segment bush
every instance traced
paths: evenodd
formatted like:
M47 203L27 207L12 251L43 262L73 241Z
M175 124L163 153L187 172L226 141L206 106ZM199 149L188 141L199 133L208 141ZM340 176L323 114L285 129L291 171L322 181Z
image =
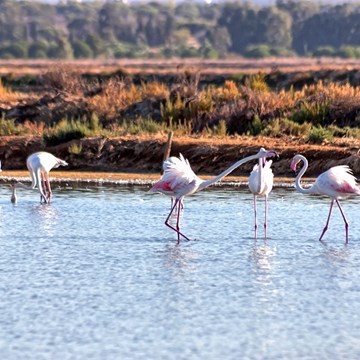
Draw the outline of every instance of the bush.
M266 58L271 56L270 47L267 45L251 45L247 47L246 48L244 54L245 57L252 58Z
M330 105L327 101L309 102L303 101L300 106L300 109L295 111L292 117L295 122L302 124L306 122L310 122L315 125L326 125L328 121L329 117L330 109Z
M89 58L93 58L94 55L92 50L89 45L82 41L76 41L76 42L72 44L73 49L75 58L85 58L83 59Z
M80 143L78 144L74 143L70 145L68 149L69 154L78 155L80 155L82 151L82 144Z
M283 134L295 136L303 136L308 135L311 128L311 124L307 123L299 124L293 121L283 118L285 119L276 119L269 123L261 133L262 135L274 137L281 137Z
M333 133L328 129L327 129L320 126L318 127L313 127L310 131L308 135L307 140L309 143L317 144L321 144L325 142L325 141L329 142L333 141Z
M262 122L260 118L259 118L256 114L251 122L250 121L249 128L249 132L248 130L249 135L256 136L260 134L263 128Z
M6 120L4 117L0 118L0 136L14 135L18 135L20 131L19 130L16 126L14 122L14 120Z
M324 46L322 47L318 47L313 53L313 57L334 57L336 54L336 52L334 48L330 46Z
M7 46L4 46L0 48L0 57L3 58L11 56L11 57L16 58L23 58L21 59L27 58L28 48L27 49L27 44L22 42L17 42L19 43L13 43Z
M341 57L342 58L360 58L360 47L356 46L342 46L337 52L337 56Z
M43 136L44 140L48 146L53 146L64 143L69 141L74 140L80 139L91 135L94 133L86 121L77 120L73 120L63 119L54 127L45 132Z
M36 58L38 59L43 58L47 58L48 44L44 41L38 41L33 43L29 46L28 53L28 57L31 58Z

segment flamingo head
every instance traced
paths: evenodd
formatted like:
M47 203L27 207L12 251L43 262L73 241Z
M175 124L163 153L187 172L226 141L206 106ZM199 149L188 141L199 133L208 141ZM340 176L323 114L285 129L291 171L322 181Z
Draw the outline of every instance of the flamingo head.
M266 149L262 147L259 151L257 155L257 158L261 159L260 162L263 168L265 166L267 158L274 158L278 161L279 157L275 150L266 150Z
M18 203L17 202L16 188L15 185L9 184L11 185L9 185L12 190L11 202L14 204Z
M301 160L301 158L297 155L296 154L292 160L291 164L291 168L295 173L297 170L297 165Z

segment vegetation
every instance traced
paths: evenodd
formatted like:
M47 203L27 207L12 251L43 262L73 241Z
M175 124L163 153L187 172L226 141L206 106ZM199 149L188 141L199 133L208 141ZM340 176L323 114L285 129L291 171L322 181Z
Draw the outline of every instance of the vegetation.
M13 112L3 112L0 121L0 135L14 135L31 134L43 136L48 146L92 136L104 136L109 137L130 134L153 134L172 131L178 134L208 134L220 136L241 135L281 137L288 136L306 142L319 144L332 141L338 137L352 137L360 139L360 87L352 86L348 83L325 83L321 81L311 85L305 85L298 90L272 89L267 82L266 74L260 72L244 78L238 82L230 80L219 86L212 85L199 86L200 73L196 70L184 68L173 83L168 84L157 81L136 84L128 78L114 77L88 81L69 68L59 66L41 76L45 84L51 84L49 92L44 95L35 93L26 95L40 98L34 102L34 116L30 119L31 112L25 112L24 116L19 112L12 119L7 115ZM0 102L22 100L24 96L21 92L13 92L10 87L0 87ZM70 152L77 155L82 151L73 144Z
M185 0L181 2L133 2L128 5L118 0L75 2L77 1L63 1L53 4L46 4L33 0L0 0L1 17L0 22L0 59L22 58L51 59L117 58L192 57L217 58L232 54L258 58L273 56L334 56L348 58L360 58L360 4L352 2L336 5L300 0L277 0L275 4L270 6L259 6L248 2L232 1L208 3Z

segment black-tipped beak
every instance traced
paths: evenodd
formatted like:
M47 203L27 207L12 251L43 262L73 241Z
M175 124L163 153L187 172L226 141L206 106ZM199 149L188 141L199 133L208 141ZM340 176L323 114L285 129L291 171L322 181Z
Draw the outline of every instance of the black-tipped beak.
M268 158L275 160L273 161L278 161L280 158L278 154L276 153L278 152L273 151L272 153L274 154L270 157Z

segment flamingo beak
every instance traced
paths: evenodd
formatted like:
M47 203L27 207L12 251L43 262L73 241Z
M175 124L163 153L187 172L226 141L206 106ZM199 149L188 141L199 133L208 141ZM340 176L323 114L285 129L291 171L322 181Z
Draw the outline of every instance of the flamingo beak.
M268 157L275 158L275 160L279 160L280 157L279 156L276 151L272 150L268 151L266 154L266 158Z

